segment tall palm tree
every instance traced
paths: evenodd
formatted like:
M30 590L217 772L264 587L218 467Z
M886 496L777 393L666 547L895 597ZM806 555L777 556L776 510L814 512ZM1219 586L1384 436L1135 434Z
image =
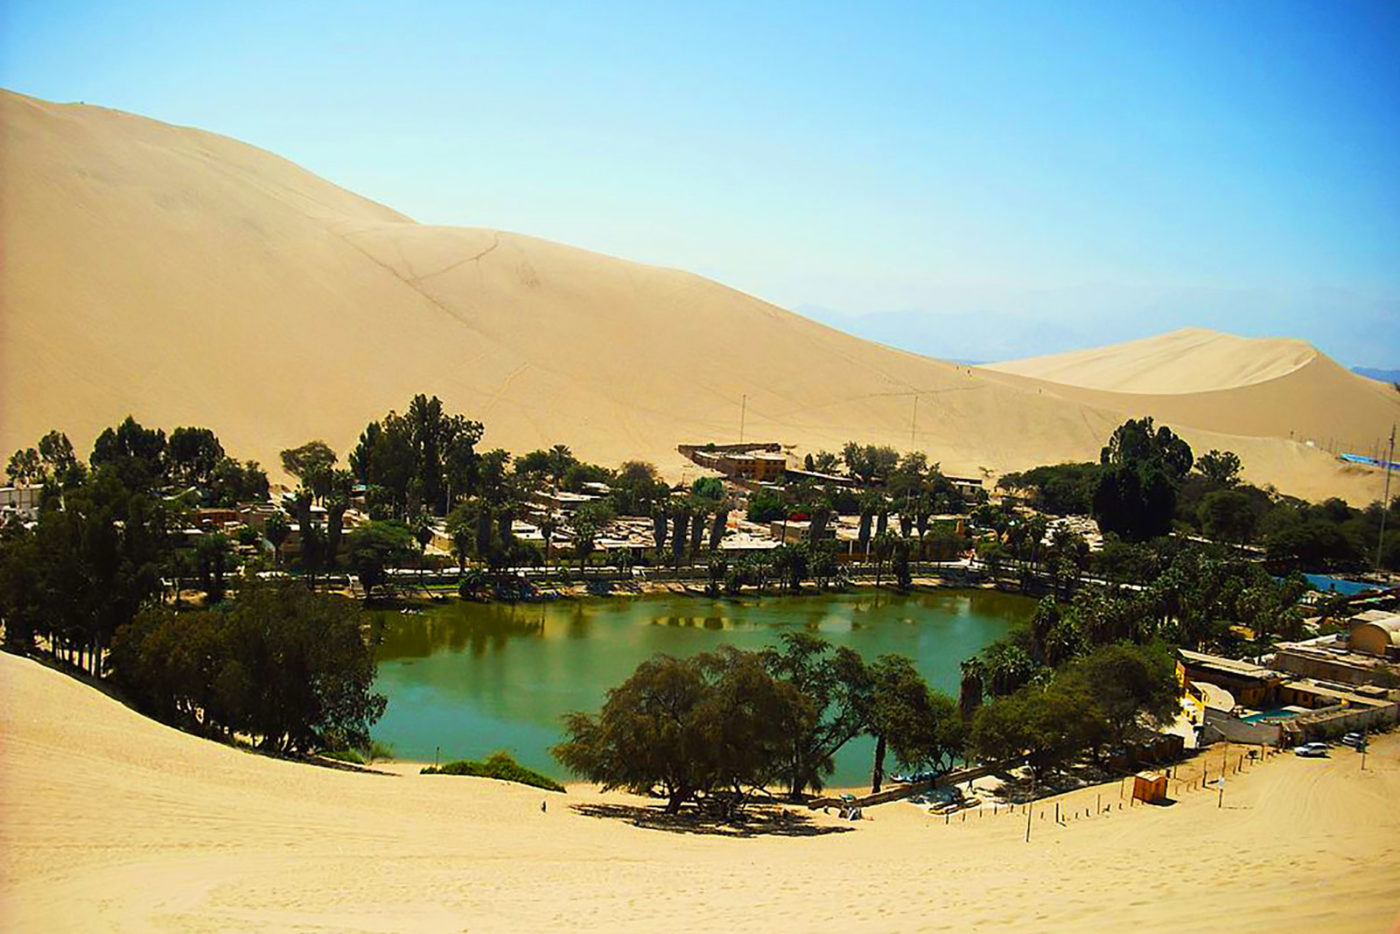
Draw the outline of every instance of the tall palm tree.
M548 576L549 563L552 541L558 529L558 523L552 513L546 513L539 523L539 529L544 541L544 560L545 576Z

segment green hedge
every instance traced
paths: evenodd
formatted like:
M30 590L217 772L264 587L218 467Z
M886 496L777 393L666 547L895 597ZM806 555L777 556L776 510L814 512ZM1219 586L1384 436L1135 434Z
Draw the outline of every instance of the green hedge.
M552 791L565 792L565 787L550 778L520 765L507 752L492 753L485 761L462 760L446 763L440 767L426 766L421 770L421 774L463 775L496 779L528 785Z

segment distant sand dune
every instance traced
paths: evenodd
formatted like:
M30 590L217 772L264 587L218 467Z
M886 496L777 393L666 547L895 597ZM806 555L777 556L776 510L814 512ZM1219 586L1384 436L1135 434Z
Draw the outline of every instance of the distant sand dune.
M988 364L984 368L1080 387L1126 393L1181 394L1231 389L1270 381L1294 372L1319 356L1318 351L1305 341L1290 339L1249 339L1201 328L1186 328L1160 336L1073 352Z
M1073 391L1058 384L932 360L851 337L699 276L622 260L509 232L421 225L270 154L230 139L98 107L56 104L0 92L0 453L31 443L51 427L63 428L84 451L101 429L130 413L149 425L209 425L231 451L275 467L278 450L320 436L344 453L368 420L424 391L487 424L486 444L518 451L562 442L592 460L650 459L675 478L689 469L674 451L682 440L735 440L746 396L745 436L829 450L850 439L924 449L952 473L999 472L1050 462L1094 457L1115 425L1145 410L1141 396ZM1288 439L1289 424L1265 391L1258 398L1177 394L1159 408L1198 446L1235 448L1253 478L1303 496L1338 495L1363 503L1380 495L1374 475L1344 470L1329 456ZM1316 408L1338 437L1370 438L1400 416L1400 398L1379 389L1359 405L1350 383L1322 384ZM1297 372L1336 366L1322 357Z

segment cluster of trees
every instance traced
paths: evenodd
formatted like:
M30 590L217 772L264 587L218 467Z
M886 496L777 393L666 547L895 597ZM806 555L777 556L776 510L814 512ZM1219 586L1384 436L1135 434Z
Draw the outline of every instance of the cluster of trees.
M1102 468L1096 463L1066 463L1064 464L1039 466L1026 471L1007 473L998 479L997 488L1026 500L1028 504L1040 512L1060 516L1092 514L1094 496L1099 484Z
M566 717L566 738L551 751L571 771L601 785L665 797L672 814L688 802L715 803L726 811L741 805L754 790L783 784L794 797L819 788L833 769L834 754L860 734L876 739L871 784L878 791L890 754L902 767L947 770L962 749L965 728L951 699L929 688L909 659L889 654L869 664L852 650L834 647L809 633L785 633L780 647L752 653L728 647L682 659L659 655L641 664L623 684L610 691L600 714L574 713Z
M1055 668L1045 668L1045 674L976 708L970 720L969 749L983 761L998 761L1024 756L1038 769L1060 768L1090 750L1097 759L1105 746L1121 744L1135 725L1158 726L1171 722L1179 709L1174 656L1165 645L1109 644ZM974 667L964 667L964 683L978 679Z
M267 496L267 482L258 465L229 458L212 430L178 427L168 436L129 419L99 435L87 465L77 459L66 436L52 431L34 449L38 467L23 450L11 459L26 482L43 482L46 490L34 523L10 522L0 529L0 613L9 649L24 652L40 650L97 676L109 675L148 711L165 719L215 735L251 735L272 749L303 750L333 742L366 745L369 727L384 710L384 699L370 692L374 674L372 655L361 635L361 612L347 600L316 595L299 585L260 586L245 581L236 602L193 612L178 602L181 577L198 574L213 604L222 596L225 574L232 571L232 542L222 535L206 535L195 548L181 545L178 534L193 502L225 503ZM166 580L174 581L174 601L167 601Z
M1122 742L1135 724L1157 725L1173 719L1177 701L1173 656L1164 644L1106 643L1067 660L1002 682L985 655L964 665L963 697L958 701L930 688L908 658L889 654L869 663L848 647L837 648L806 632L785 633L779 646L753 653L728 647L682 660L659 654L641 665L624 683L610 691L600 714L574 713L566 718L566 738L551 751L567 769L600 785L664 797L672 814L691 801L731 811L758 789L783 786L794 797L821 790L839 751L858 736L873 737L872 790L880 790L890 756L905 770L943 773L965 755L991 761L1027 759L1039 768L1061 767L1088 751L1098 756L1106 745ZM1007 650L1004 644L988 650L992 656Z
M318 595L295 583L261 584L249 582L241 588L238 600L211 609L179 611L165 606L150 606L117 630L110 654L113 677L144 710L163 720L211 736L230 738L237 735L251 738L265 748L285 752L369 747L369 729L385 712L386 698L372 691L375 672L373 654L362 634L365 621L359 606L344 598Z
M454 504L477 489L488 478L481 476L486 468L475 447L482 437L483 425L464 416L447 414L439 398L416 395L402 415L392 411L366 426L348 459L351 474L366 487L366 499L372 511L386 513L393 518L410 518L425 512L444 517Z
M0 617L4 620L7 645L14 650L28 651L40 637L53 656L97 674L116 631L162 591L162 572L171 567L174 551L171 534L178 518L178 508L152 492L131 489L122 482L121 473L108 465L89 471L71 472L61 497L46 498L33 529L13 522L0 529Z
M1316 504L1238 481L1239 459L1230 452L1224 452L1225 468L1194 472L1182 486L1177 508L1177 526L1227 544L1262 546L1274 570L1365 570L1374 567L1378 557L1383 568L1400 571L1400 536L1388 536L1382 549L1380 538L1383 510L1379 500L1360 510L1335 497ZM1392 530L1400 516L1400 496L1391 500L1385 525ZM1219 451L1201 457L1198 469Z
M1232 654L1266 645L1274 638L1298 638L1303 625L1298 603L1308 584L1299 576L1277 581L1256 562L1243 561L1216 548L1178 542L1165 552L1138 545L1113 544L1094 558L1095 571L1111 579L1148 581L1136 588L1082 586L1070 601L1044 597L1027 625L1019 627L964 664L964 683L960 704L970 711L984 696L1001 697L1047 679L1056 670L1113 645L1151 646L1172 644Z
M1381 567L1400 570L1400 536L1381 545L1382 514L1388 509L1387 523L1391 528L1400 516L1400 496L1384 508L1379 501L1359 510L1336 498L1315 504L1241 481L1242 462L1235 452L1212 450L1195 459L1189 446L1166 427L1155 427L1149 417L1120 425L1102 452L1100 463L1046 465L1001 477L997 485L1041 512L1056 515L1093 515L1104 532L1125 543L1144 543L1175 531L1205 536L1214 541L1233 546L1262 545L1274 570L1360 570L1374 566L1378 556Z
M28 525L13 521L0 530L0 618L4 618L7 643L16 650L30 651L38 638L53 656L99 675L115 634L145 605L163 595L165 580L174 581L177 600L181 580L197 576L215 601L222 595L224 573L232 568L233 543L221 535L208 536L195 547L182 544L175 533L186 524L190 508L201 503L224 505L269 494L266 475L254 461L241 462L227 455L217 436L207 428L181 427L170 433L145 427L130 417L99 434L87 463L77 458L70 440L58 430L47 433L35 447L18 451L10 460L12 481L44 484L37 520Z
M909 558L946 560L967 547L964 538L932 521L935 515L962 512L967 505L961 492L923 452L909 452L901 456L893 449L859 445L852 441L844 447L850 473L873 485L861 490L810 482L789 483L783 490L761 489L749 497L747 516L751 522L768 522L802 519L810 521L807 539L814 547L827 538L831 521L838 516L859 516L856 552L875 558L879 564L893 557L907 565ZM898 517L898 530L890 528L891 515ZM828 466L813 459L813 467Z
M1101 469L1093 500L1093 514L1103 532L1112 532L1129 541L1142 541L1169 533L1175 513L1178 487L1191 469L1194 459L1190 446L1165 426L1154 427L1152 418L1129 420L1116 429L1100 455Z
M162 429L146 429L129 416L118 426L106 428L99 436L87 464L78 458L68 436L57 430L50 431L35 446L15 451L8 460L5 474L10 483L25 486L43 485L48 496L56 497L64 490L82 486L91 472L106 467L128 490L147 491L175 486L194 487L202 504L223 506L253 498L266 498L269 489L266 474L256 461L241 462L227 455L214 432L207 428L181 427L174 429L168 439Z

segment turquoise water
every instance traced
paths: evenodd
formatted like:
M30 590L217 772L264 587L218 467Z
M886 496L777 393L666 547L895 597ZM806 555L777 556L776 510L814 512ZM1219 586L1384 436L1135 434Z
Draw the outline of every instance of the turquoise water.
M1297 716L1297 711L1281 710L1272 710L1257 713L1241 718L1244 722L1257 723L1269 720L1279 720L1288 719Z
M387 712L374 731L375 738L391 745L399 758L431 761L440 749L443 759L480 757L500 749L509 750L523 765L566 778L547 750L560 739L561 716L575 710L598 711L608 689L624 681L641 661L659 652L682 657L728 644L749 650L775 644L782 632L799 628L819 634L834 644L851 646L869 660L886 653L909 655L932 685L956 697L961 662L1007 632L1014 622L1028 620L1036 604L1028 598L980 590L950 590L904 596L866 593L802 597L713 599L667 595L510 605L452 602L412 616L385 612L376 688L390 698ZM872 745L858 740L839 753L831 785L858 785L868 780Z

